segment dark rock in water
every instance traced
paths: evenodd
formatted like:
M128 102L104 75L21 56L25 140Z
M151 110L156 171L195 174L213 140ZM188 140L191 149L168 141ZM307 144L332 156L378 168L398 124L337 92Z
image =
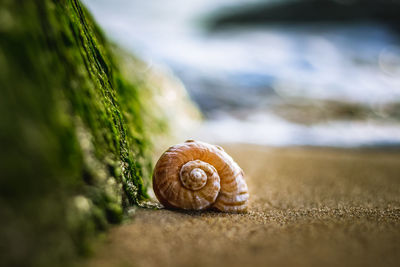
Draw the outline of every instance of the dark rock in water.
M391 26L398 30L400 21L400 1L396 0L383 0L379 1L373 0L298 0L288 1L268 3L260 3L251 5L228 8L218 13L208 21L208 26L210 30L216 30L228 26L257 24L270 23L286 24L301 23L347 23L370 22L376 22L386 24Z

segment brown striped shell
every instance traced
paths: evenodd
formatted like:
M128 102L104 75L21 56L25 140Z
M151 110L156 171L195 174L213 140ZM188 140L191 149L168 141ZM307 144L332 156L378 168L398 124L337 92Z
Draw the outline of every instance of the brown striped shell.
M212 208L226 212L242 212L246 210L249 196L247 186L242 169L233 160L221 147L193 140L189 140L184 143L176 145L171 147L161 156L156 165L153 174L153 189L158 199L165 207L170 208L190 210L202 210Z

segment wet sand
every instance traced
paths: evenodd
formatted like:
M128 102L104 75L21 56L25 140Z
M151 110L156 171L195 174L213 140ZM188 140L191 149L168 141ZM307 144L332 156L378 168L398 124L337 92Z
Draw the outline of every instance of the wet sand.
M93 257L83 265L94 266L238 266L400 266L400 151L331 149L313 148L270 148L258 146L238 145L229 145L224 148L236 160L246 173L251 197L249 212L242 214L230 214L211 212L204 213L138 209L130 222L112 229L103 241L98 244Z

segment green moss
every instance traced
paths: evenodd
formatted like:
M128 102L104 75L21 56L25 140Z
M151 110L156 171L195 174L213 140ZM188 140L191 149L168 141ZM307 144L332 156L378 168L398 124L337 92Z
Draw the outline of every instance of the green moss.
M166 131L168 127L163 118L152 115L152 106L144 103L148 93L143 82L126 77L126 64L120 64L120 58L127 56L116 47L111 47L90 15L78 0L5 0L0 3L0 193L0 258L5 265L45 265L50 264L65 265L73 255L88 253L90 239L110 224L121 222L124 207L140 203L147 198L146 191L151 171L151 143L149 137L151 131Z

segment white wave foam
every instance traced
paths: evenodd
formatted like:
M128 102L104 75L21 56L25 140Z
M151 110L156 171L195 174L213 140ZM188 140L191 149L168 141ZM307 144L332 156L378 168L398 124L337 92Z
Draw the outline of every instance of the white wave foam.
M368 121L360 121L356 122L346 121L336 121L308 126L292 123L272 115L259 113L252 116L246 120L240 120L225 114L216 119L205 122L198 131L195 138L213 143L245 143L278 146L301 145L343 147L351 147L377 145L400 145L400 125L391 123L387 123Z

